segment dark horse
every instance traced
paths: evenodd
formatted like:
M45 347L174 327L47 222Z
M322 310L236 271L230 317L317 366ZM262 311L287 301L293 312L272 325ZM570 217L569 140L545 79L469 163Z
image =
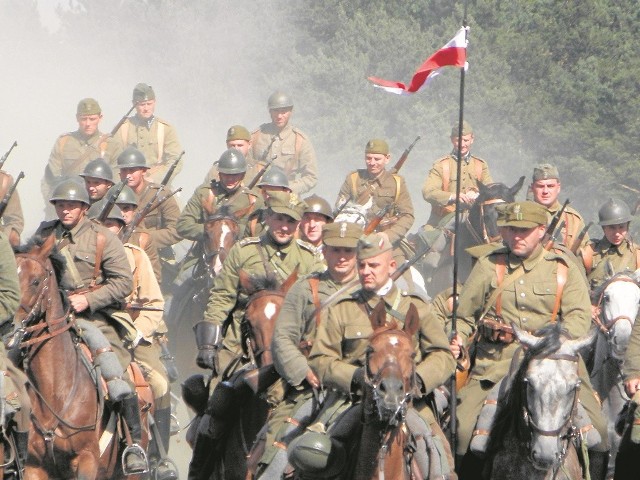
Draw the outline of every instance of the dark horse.
M24 332L21 344L26 372L30 382L29 391L32 408L32 422L29 434L29 450L25 470L25 479L72 478L87 480L98 478L115 478L122 474L119 469L119 444L117 433L111 438L101 456L99 441L109 417L90 370L91 366L79 346L79 340L72 332L74 320L66 300L58 286L63 263L59 257L51 254L56 239L51 235L41 244L32 243L17 253L16 258L21 289L21 302L15 319Z
M496 223L498 215L496 205L514 202L516 195L523 185L525 179L523 175L513 186L509 187L502 183L494 183L486 185L479 183L479 195L470 209L462 214L458 232L459 238L459 248L458 281L464 284L472 268L472 257L464 250L470 247L502 240L499 230ZM441 223L437 229L442 231L449 240L446 244L439 245L432 250L439 250L431 252L416 266L424 278L428 293L434 295L452 286L453 262L454 214L449 214Z
M491 432L488 454L492 461L492 469L490 479L582 479L582 469L574 445L578 429L574 423L577 410L580 381L578 373L579 350L593 340L594 332L580 339L562 341L559 325L545 327L536 335L528 333L512 324L518 340L527 349L523 359L510 384L508 394L499 401L495 425Z
M196 441L192 466L199 465L197 478L226 479L245 479L248 471L247 457L261 428L266 424L269 406L264 396L265 390L278 379L272 364L271 343L276 319L281 307L286 292L297 279L297 269L279 288L276 280L271 277L255 277L247 275L244 271L239 271L240 283L243 290L249 294L241 326L243 345L243 355L238 361L247 363L238 371L217 386L209 402L217 411L229 408L222 417L214 413L217 437L214 441L205 461L196 458L200 450ZM223 397L227 403L232 398L232 403L220 408ZM232 391L232 397L220 395L225 391Z

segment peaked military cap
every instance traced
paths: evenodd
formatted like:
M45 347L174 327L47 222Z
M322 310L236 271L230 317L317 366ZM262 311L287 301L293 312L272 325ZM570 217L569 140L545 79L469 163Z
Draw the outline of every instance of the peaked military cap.
M251 135L247 128L241 125L233 125L228 129L226 139L227 142L238 140L242 140L249 141L251 140Z
M322 235L323 243L328 246L339 247L356 248L358 244L358 241L363 234L363 228L359 224L348 222L338 222L324 225L322 231Z
M274 212L287 215L297 221L300 221L306 206L305 202L300 201L296 195L292 193L279 191L270 192L267 202L268 207Z
M546 163L535 166L533 172L533 181L552 179L560 179L558 169L553 165Z
M389 251L393 248L387 237L377 233L372 233L374 234L360 236L357 246L357 258L361 260L377 256L385 252Z
M366 145L365 150L365 154L378 154L389 155L389 147L386 141L381 139L370 139Z
M87 98L80 100L77 106L77 115L97 115L101 114L101 107L95 99L91 98Z
M137 102L142 102L155 99L155 92L151 86L143 83L138 83L134 88L132 96L132 101Z
M548 211L545 207L535 202L529 201L509 203L505 210L505 217L503 222L501 222L502 226L521 228L532 228L541 225L546 225L548 220L547 215Z

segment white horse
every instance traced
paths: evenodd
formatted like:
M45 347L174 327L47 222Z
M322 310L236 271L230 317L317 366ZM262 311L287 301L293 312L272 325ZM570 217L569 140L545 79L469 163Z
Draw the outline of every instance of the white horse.
M611 446L609 466L609 474L613 475L615 464L615 459L620 443L620 437L616 432L614 427L618 415L629 399L625 392L621 369L633 326L640 307L640 269L630 275L622 273L614 274L600 287L599 304L601 311L600 318L596 320L599 330L595 346L594 361L594 366L590 376L594 388L598 393L603 403L603 413L608 421L608 432Z

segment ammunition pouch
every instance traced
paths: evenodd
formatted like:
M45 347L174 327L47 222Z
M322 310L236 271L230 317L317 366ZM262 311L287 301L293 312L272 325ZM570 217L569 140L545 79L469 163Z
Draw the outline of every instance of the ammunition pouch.
M501 317L494 317L486 315L478 325L478 334L487 341L493 343L498 343L511 344L514 340L514 332L512 327L503 322Z

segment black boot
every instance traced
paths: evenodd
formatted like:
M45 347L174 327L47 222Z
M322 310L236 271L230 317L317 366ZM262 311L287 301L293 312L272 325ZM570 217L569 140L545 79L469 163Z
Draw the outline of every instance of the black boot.
M125 475L135 474L149 472L148 463L144 449L140 446L142 438L142 432L139 408L137 395L133 393L121 399L121 415L128 428L132 443L125 450L122 455L123 461L123 468Z
M152 442L154 454L150 452L151 461L154 472L153 478L157 480L174 480L178 478L178 473L175 464L168 458L167 454L170 436L170 417L171 413L170 408L156 410L154 415L155 427L153 430L154 441Z
M607 477L609 457L609 451L603 452L590 450L588 451L589 459L589 471L591 480L605 480Z
M207 435L201 433L197 435L191 460L189 465L188 480L201 480L210 478L215 464L214 457L217 455L216 450L217 442L208 435Z

